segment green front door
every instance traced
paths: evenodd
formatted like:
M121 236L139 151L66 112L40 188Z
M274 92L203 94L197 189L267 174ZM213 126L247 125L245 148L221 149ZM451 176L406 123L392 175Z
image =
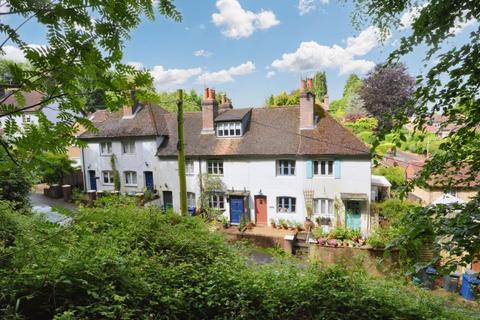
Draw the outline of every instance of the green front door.
M346 227L350 229L356 230L360 230L361 226L361 221L360 202L358 201L347 201L345 205L346 209Z

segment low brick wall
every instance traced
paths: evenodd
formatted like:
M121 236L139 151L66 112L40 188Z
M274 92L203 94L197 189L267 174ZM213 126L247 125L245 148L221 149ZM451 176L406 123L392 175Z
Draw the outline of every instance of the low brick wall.
M271 248L276 247L281 248L288 253L292 253L292 242L279 237L274 237L267 235L254 234L237 232L227 232L227 240L232 241L245 240L257 246L265 248Z
M384 250L368 248L340 247L331 247L319 246L315 244L311 244L309 250L309 258L313 260L317 260L329 265L337 264L352 268L362 267L371 275L375 277L383 277L391 270L393 270L398 262L398 253L394 251L386 255Z

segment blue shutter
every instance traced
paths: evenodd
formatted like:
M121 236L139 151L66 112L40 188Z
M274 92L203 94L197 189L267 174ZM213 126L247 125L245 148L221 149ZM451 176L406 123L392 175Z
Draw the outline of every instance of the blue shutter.
M306 175L308 179L309 177L309 179L313 177L313 164L312 160L307 160L306 163Z
M341 161L339 160L335 160L334 163L334 175L335 179L340 179L341 177Z

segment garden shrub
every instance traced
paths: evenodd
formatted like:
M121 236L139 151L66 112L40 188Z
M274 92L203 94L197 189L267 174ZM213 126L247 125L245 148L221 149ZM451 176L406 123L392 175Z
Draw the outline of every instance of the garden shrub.
M395 189L405 184L405 171L406 170L401 167L397 166L393 167L381 166L377 167L373 169L373 174L378 175L385 176L385 177L392 185L392 189Z
M73 161L70 160L66 154L45 153L38 157L38 166L35 172L38 172L39 180L50 185L55 184L61 184L64 176L74 171L74 169L72 166Z
M0 268L0 319L256 319L474 319L465 314L464 310L450 310L445 307L443 301L417 289L405 287L396 282L372 280L362 273L351 273L339 268L324 268L314 264L300 268L293 262L288 261L262 266L250 265L245 257L225 242L222 235L209 229L203 220L197 217L185 217L173 214L165 214L153 207L139 208L132 204L120 206L107 205L95 208L80 208L74 223L65 228L44 224L35 224L35 232L20 232L11 251L13 255L11 264Z
M32 179L23 168L14 164L4 155L0 151L0 200L5 200L13 202L15 208L23 208L28 207L30 203L29 198L29 194L32 187Z

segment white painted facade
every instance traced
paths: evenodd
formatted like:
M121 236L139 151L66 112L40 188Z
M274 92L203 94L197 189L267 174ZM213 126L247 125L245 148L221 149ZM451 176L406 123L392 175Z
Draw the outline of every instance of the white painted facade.
M112 171L111 159L113 153L116 159L116 167L120 174L121 182L121 191L126 193L143 191L145 188L145 172L153 172L154 180L154 188L160 189L159 180L154 178L160 176L158 163L158 159L155 155L157 150L158 143L155 138L141 138L137 137L134 139L120 139L89 141L87 147L82 150L81 158L85 181L87 189L93 189L89 177L89 171L95 171L97 190L114 190L114 183L104 183L102 171ZM136 185L126 185L124 171L136 171L137 181ZM135 145L135 152L131 154L123 152L122 141L134 141ZM101 143L108 141L112 143L111 154L101 154L100 147Z
M341 198L341 193L358 194L365 194L366 200L360 202L361 216L361 232L366 235L370 229L371 166L370 160L366 158L354 159L335 158L340 161L340 177L315 175L311 178L307 178L307 159L295 159L295 174L290 176L278 176L276 170L277 160L294 158L267 159L263 158L215 158L223 161L223 175L219 176L223 183L225 194L232 190L249 192L249 212L251 221L256 221L254 197L259 194L267 197L267 208L268 221L282 219L303 223L307 215L305 203L304 190L313 190L313 198L329 199L343 205ZM178 166L176 158L156 158L157 142L153 139L143 139L137 138L135 144L135 154L131 155L122 153L121 140L112 140L112 152L117 156L117 165L121 178L121 192L143 191L145 187L144 171L153 171L154 185L162 199L164 190L172 192L174 210L180 210ZM84 168L86 175L87 188L90 189L88 174L88 170L95 170L98 178L97 183L97 190L113 190L113 184L103 184L102 171L111 169L110 156L100 156L100 139L97 143L89 141L88 146L83 152ZM199 174L207 172L207 159L198 159L188 159L193 161L194 169L193 173L187 173L187 192L194 193L197 204L200 195ZM277 211L277 197L296 197L296 208L295 213L283 213ZM125 186L124 171L137 171L137 186ZM334 209L339 218L345 220L344 207L340 206ZM229 203L225 197L224 215L229 218L230 212ZM331 158L313 158L309 160L334 160Z

